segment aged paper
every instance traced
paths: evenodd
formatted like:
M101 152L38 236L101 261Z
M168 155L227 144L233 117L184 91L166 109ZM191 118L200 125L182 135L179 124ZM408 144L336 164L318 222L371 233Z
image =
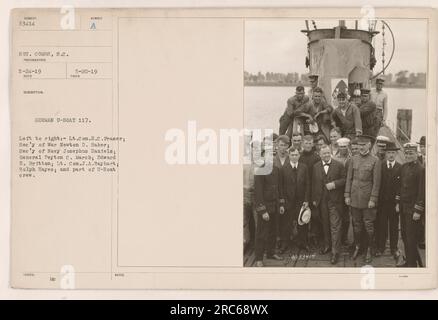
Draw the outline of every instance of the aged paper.
M374 12L376 18L408 23L413 20L420 21L426 44L420 53L425 60L426 86L418 99L425 104L399 107L421 108L422 112L414 111L413 125L415 130L416 115L426 116L420 136L413 130L411 139L416 143L422 134L427 136L425 249L422 253L423 268L378 267L372 264L349 265L309 264L313 254L301 255L306 263L280 268L265 264L265 268L248 268L248 259L255 259L245 254L243 208L246 129L271 129L270 125L260 124L257 120L271 117L268 100L260 116L247 109L249 99L260 100L264 97L248 96L248 91L256 87L247 86L245 72L260 51L250 47L252 37L262 36L264 25L274 22L284 23L297 22L324 20L337 25L339 20L362 20L360 9L170 9L66 9L15 9L10 16L11 33L12 211L11 286L15 288L40 288L269 289L423 289L436 287L436 201L434 196L436 169L435 113L436 103L436 12L432 10L381 9ZM277 131L278 120L286 104L284 100L275 112L272 130ZM265 54L265 60L276 60L275 52L285 48L272 46L272 57ZM290 63L305 64L292 58Z

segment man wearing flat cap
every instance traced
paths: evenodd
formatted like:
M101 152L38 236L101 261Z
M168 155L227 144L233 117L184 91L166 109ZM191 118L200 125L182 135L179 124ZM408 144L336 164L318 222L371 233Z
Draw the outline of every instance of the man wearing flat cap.
M337 96L338 106L332 113L332 126L340 128L343 136L347 137L351 140L357 135L362 134L362 123L359 109L354 103L348 102L346 92L340 91Z
M368 135L375 137L377 136L378 130L380 126L377 128L376 123L376 104L370 100L370 90L363 88L361 91L361 103L359 107L362 123L362 130L363 134Z
M406 261L405 267L424 267L418 249L418 235L421 230L421 220L425 211L425 169L418 161L418 157L417 144L413 143L406 143L404 147L405 158L406 162L400 167L400 182L397 189L395 198L397 203L395 211L400 212L400 216L402 237L405 249Z
M376 223L376 251L375 255L379 256L384 253L388 235L388 226L389 228L389 236L391 253L394 257L396 259L398 239L399 215L395 209L396 203L395 199L396 191L396 186L398 186L400 181L400 172L401 164L396 161L396 156L399 149L394 142L390 141L385 144L385 155L386 159L381 163L382 167L381 172L381 183Z
M355 242L355 246L352 258L356 259L361 249L365 250L365 262L369 264L372 260L372 252L374 248L374 224L376 217L376 208L379 194L381 175L381 165L379 160L370 153L371 146L374 141L374 137L366 135L362 135L358 137L358 143L360 147L360 154L351 158L348 168L345 192L345 202L347 206L351 206L351 210L353 222L353 229Z
M388 106L387 108L388 98L387 93L383 90L384 78L380 77L376 79L376 88L371 91L371 100L375 103L377 108L377 112L376 116L378 125L379 127L385 124L386 118L387 120Z

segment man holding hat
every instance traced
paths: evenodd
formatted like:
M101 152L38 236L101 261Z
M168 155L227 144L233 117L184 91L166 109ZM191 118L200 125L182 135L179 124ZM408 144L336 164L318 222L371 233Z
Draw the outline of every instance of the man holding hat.
M371 99L376 105L377 109L377 113L376 115L379 128L380 128L380 126L384 125L387 118L388 107L387 106L388 98L387 93L381 88L383 88L384 78L380 77L376 79L376 88L371 91Z
M381 185L379 195L379 201L376 222L376 256L380 256L384 252L388 234L388 225L389 227L389 236L391 253L396 259L398 238L399 215L395 209L396 203L395 199L396 187L399 183L400 177L400 172L401 164L395 161L399 149L394 142L388 141L385 145L385 155L386 159L382 161L381 178Z
M379 160L370 153L371 146L374 141L374 137L366 135L360 135L358 138L358 143L360 147L360 154L351 158L348 169L345 192L345 202L347 206L351 206L351 210L353 222L353 228L355 243L355 248L351 258L356 259L361 248L361 241L363 238L362 248L366 251L365 262L369 264L372 260L372 252L374 244L374 224L376 217L376 209L380 186L381 174L381 165ZM363 230L365 230L365 236L362 237Z
M282 240L287 241L290 239L292 228L296 225L298 234L297 239L298 245L300 249L308 250L307 238L308 224L298 224L298 217L302 207L309 208L310 190L311 192L310 185L309 175L307 167L304 163L299 162L300 154L299 150L292 146L289 149L289 162L284 167L282 171L282 190L281 192L284 197L286 204L285 211L289 216L286 222L280 226Z
M400 167L400 183L395 198L397 202L396 207L396 211L400 213L402 237L404 243L406 259L406 263L405 267L424 267L418 249L418 235L421 230L421 219L425 211L425 169L418 161L418 157L417 144L413 143L405 143L404 148L405 158L406 162Z
M276 231L276 222L278 218L278 214L284 211L284 201L281 197L280 174L279 168L273 164L273 148L272 144L263 144L263 154L265 161L264 166L255 169L254 176L255 200L255 208L257 221L256 224L255 247L255 258L257 267L263 267L263 256L266 250L268 259L282 260L283 258L275 253Z
M359 107L361 116L362 124L363 134L368 135L375 137L377 136L378 130L381 126L376 127L376 104L370 100L369 94L371 90L363 88L361 90L361 103Z
M287 133L291 138L293 132L294 133L298 132L298 127L301 123L301 128L304 121L309 120L313 120L312 115L312 110L309 104L309 97L305 95L303 86L297 86L295 95L287 100L287 105L286 109L284 113L280 119L280 123L279 134L283 135ZM290 127L292 123L292 129Z
M313 110L314 117L314 121L316 121L319 130L316 134L321 133L319 134L324 134L328 140L330 132L331 124L331 114L333 111L333 107L326 102L322 89L317 86L313 91L313 97L310 102L310 105Z
M390 141L389 137L383 136L384 135L379 135L378 137L377 135L375 147L372 153L380 159L378 160L384 161L386 158L385 153L386 155L386 149L387 143L391 142Z
M325 254L332 250L331 264L336 264L339 256L341 241L342 215L343 211L343 194L345 183L346 174L344 166L339 162L331 158L331 151L329 146L325 145L321 147L320 154L322 161L318 161L313 167L312 182L312 203L318 212L322 223L323 235L323 246L320 253Z
M347 101L347 95L345 91L340 91L337 96L338 106L332 113L332 127L340 127L342 134L350 139L354 138L357 135L362 134L362 123L359 109L355 104Z

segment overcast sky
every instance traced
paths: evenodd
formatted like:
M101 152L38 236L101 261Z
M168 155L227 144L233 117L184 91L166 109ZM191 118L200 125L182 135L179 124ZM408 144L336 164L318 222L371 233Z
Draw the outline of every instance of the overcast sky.
M285 73L292 72L305 73L309 71L305 66L305 59L307 52L307 37L301 32L305 27L305 21L300 19L265 19L263 20L246 20L245 27L245 71L252 73L263 72L278 72ZM395 51L393 59L385 73L395 73L401 70L408 70L412 72L427 72L427 20L400 19L386 20L392 30L395 38ZM382 37L379 33L374 41L377 63L374 69L375 73L381 71L382 67L381 59ZM317 28L331 28L338 25L338 20L315 20ZM388 62L392 49L392 39L388 29L386 29L385 36L387 45L385 49L385 57ZM347 27L354 28L354 21L347 21ZM382 24L378 22L376 30L381 31ZM310 29L314 29L309 19Z

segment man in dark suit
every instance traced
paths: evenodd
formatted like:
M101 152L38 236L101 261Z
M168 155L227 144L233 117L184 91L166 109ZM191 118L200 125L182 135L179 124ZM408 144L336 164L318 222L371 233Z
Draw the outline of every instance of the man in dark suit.
M418 249L418 236L421 229L421 219L425 211L425 169L418 161L418 156L417 145L414 143L408 143L404 145L404 150L406 163L403 164L400 169L400 181L395 199L397 200L396 211L400 213L401 227L402 237L404 245L406 258L406 263L405 267L424 267Z
M308 174L308 170L305 164L299 162L300 154L298 149L291 147L289 150L289 162L284 167L282 173L282 186L281 193L285 200L286 204L286 209L284 214L286 213L290 215L288 222L282 225L281 226L282 239L290 238L292 226L297 226L298 235L297 238L297 243L300 249L309 250L307 243L308 224L300 225L297 224L298 215L302 206L307 207L309 206L310 191L310 183Z
M277 138L277 147L278 151L274 159L274 164L279 170L281 177L282 171L286 164L289 163L288 153L288 149L290 145L290 137L286 135L282 135ZM282 253L286 251L288 243L290 239L282 238L282 235L280 231L280 226L288 222L284 220L288 220L290 215L282 211L286 208L284 207L283 199L280 200L280 205L283 209L277 220L276 232L276 236L279 241L278 242L279 248L279 252Z
M263 267L263 256L266 250L268 260L269 259L282 260L283 258L275 253L276 229L276 222L280 208L280 201L281 197L280 190L281 183L280 182L281 177L278 169L273 163L273 146L264 142L263 149L264 165L256 168L254 172L255 205L257 217L255 243L255 258L257 267Z
M318 210L323 224L324 242L324 246L321 251L321 254L325 254L331 249L332 252L331 263L336 264L338 260L341 243L341 237L342 217L344 197L344 190L346 178L346 171L344 165L331 157L331 151L329 146L323 146L320 151L320 156L322 160L317 162L313 167L312 182L312 203Z
M395 199L396 187L399 184L401 164L395 161L398 149L394 142L387 142L385 148L386 160L382 161L381 178L381 184L380 189L377 215L376 220L376 256L380 256L384 252L388 233L388 224L389 226L389 234L391 254L396 258L398 238L399 215L395 209L396 203Z

